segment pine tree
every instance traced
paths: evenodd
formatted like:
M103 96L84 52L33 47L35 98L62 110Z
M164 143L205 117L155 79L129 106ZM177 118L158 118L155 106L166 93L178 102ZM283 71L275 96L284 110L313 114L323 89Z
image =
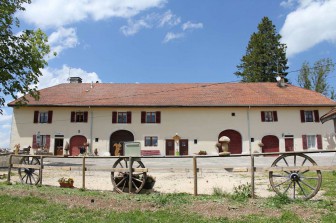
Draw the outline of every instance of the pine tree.
M264 17L258 26L258 32L252 34L246 50L246 55L243 56L241 60L241 64L237 66L238 70L235 74L240 77L242 77L242 82L275 82L278 75L284 77L288 74L285 72L288 68L287 64L286 51L286 45L281 43L280 44L281 35L276 33L276 29L272 22L268 17Z

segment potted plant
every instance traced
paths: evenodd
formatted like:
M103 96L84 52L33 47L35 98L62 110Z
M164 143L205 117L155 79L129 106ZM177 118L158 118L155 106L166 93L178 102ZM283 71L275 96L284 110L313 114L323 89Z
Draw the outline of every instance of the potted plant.
M60 187L67 188L73 188L74 180L71 178L65 178L63 177L58 180L58 181L60 185Z
M151 189L153 188L156 181L156 178L150 175L147 176L147 177L143 188L146 189Z

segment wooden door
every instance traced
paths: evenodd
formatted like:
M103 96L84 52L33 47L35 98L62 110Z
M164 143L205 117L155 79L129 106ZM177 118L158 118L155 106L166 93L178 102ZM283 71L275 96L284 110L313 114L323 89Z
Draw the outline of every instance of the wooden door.
M73 136L70 140L70 156L78 156L80 153L80 147L82 147L87 141L86 137L85 136L77 135L78 136Z
M219 134L218 138L219 140L222 136L226 136L230 139L229 148L229 152L232 154L241 154L242 152L242 137L240 133L234 130L229 130L231 129L223 131ZM222 152L221 150L220 152Z
M288 152L294 151L294 144L293 140L294 142L293 138L285 138L285 151Z
M262 142L264 145L262 149L262 152L265 153L275 152L279 152L279 140L276 136L272 135L267 135L269 136L265 136L262 138ZM277 155L270 155L273 156L279 156Z
M179 146L180 151L180 155L188 155L188 140L186 139L181 139L179 142L180 148Z
M170 139L168 140L166 140L166 155L174 155L175 148L175 144L174 140Z
M111 134L110 141L110 152L111 156L120 156L124 155L124 150L123 145L124 147L124 142L130 142L134 141L134 135L130 131L124 130L119 130Z

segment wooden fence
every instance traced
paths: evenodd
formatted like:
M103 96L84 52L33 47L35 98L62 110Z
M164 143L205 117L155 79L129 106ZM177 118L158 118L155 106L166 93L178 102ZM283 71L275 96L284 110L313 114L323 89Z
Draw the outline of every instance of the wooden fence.
M93 156L71 157L73 156L66 157L62 156L40 155L18 155L10 154L8 162L8 172L7 181L10 182L11 180L11 173L14 168L31 168L39 171L40 179L39 184L42 185L43 181L43 170L45 167L43 161L47 158L78 159L82 160L81 168L82 176L82 188L85 189L86 187L86 176L85 172L87 171L86 163L87 159L105 159L128 158L129 160L136 159L154 159L158 158L171 159L192 159L192 164L194 195L197 196L198 194L198 176L197 174L199 170L198 165L198 159L204 159L217 157L219 156L203 156L199 155L191 156L153 156L131 157L122 156L118 157L107 157ZM233 154L229 156L225 156L225 158L230 157L250 157L250 166L245 170L250 172L251 192L251 197L255 199L255 171L303 171L310 170L314 171L319 170L336 170L336 165L322 166L314 166L306 167L308 166L296 167L298 166L292 167L291 166L285 167L264 167L260 168L255 166L255 157L264 156L289 154L291 155L298 154L329 153L335 153L336 150L317 150L315 151L285 152L271 153L245 154ZM37 157L40 161L39 165L20 164L16 161L24 157ZM121 171L130 172L130 180L133 172L148 171L148 169L142 169L129 167L124 169ZM117 170L116 169L110 168L109 171ZM13 161L15 157L15 163Z

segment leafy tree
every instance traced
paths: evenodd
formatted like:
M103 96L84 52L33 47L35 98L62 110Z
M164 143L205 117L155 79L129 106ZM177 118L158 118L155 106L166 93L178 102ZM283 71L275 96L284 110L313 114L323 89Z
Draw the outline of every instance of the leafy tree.
M38 100L39 96L36 85L38 82L38 77L42 76L41 69L45 67L47 63L44 57L50 52L50 48L47 44L47 36L39 29L35 30L25 30L17 34L13 33L12 29L16 27L19 28L20 26L19 20L14 15L17 11L21 11L25 10L22 5L25 3L31 4L31 0L1 0L0 5L0 107L4 106L5 101L4 97L10 95L16 100L18 94L29 94ZM22 105L28 101L24 96L18 103Z
M272 22L268 17L264 17L258 26L258 32L252 34L246 50L246 55L243 56L241 60L241 64L237 66L238 70L235 74L240 77L242 77L242 82L275 82L278 75L284 77L288 74L285 72L288 68L287 64L286 51L286 45L281 43L280 44L281 35L276 33L276 29Z
M333 89L330 89L330 87L327 81L328 75L332 72L334 71L334 64L331 58L325 58L319 60L315 62L313 67L310 67L309 63L306 60L303 64L298 77L298 82L299 86L300 86L307 89L313 90L322 94L326 95L330 94L331 98L335 96L335 93Z

